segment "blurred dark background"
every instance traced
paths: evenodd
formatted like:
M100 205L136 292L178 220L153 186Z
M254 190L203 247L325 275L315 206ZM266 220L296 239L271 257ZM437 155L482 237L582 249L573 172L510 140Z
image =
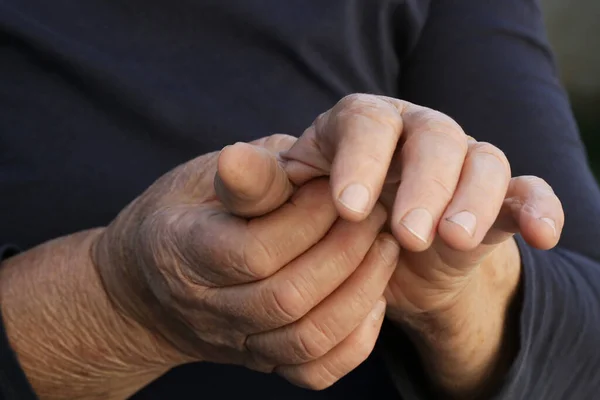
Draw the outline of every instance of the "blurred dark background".
M549 37L557 57L563 82L569 94L575 115L588 150L589 160L598 178L600 178L600 0L541 0L544 11Z
M580 105L574 104L574 109L577 120L582 136L587 148L589 161L594 172L598 180L600 180L600 119L597 112L594 116L584 109L595 104L595 110L600 110L600 102L598 98L595 99L592 99Z

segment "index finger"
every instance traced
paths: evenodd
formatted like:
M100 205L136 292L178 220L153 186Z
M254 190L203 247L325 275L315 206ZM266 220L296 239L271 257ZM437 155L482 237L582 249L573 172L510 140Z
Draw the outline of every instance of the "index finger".
M333 196L339 204L338 211L343 218L353 221L363 220L370 214L380 193L403 126L401 113L395 104L380 96L361 94L354 94L344 98L330 110L318 117L314 123L283 156L287 162L286 168L293 182L299 184L317 174L326 175L330 173Z

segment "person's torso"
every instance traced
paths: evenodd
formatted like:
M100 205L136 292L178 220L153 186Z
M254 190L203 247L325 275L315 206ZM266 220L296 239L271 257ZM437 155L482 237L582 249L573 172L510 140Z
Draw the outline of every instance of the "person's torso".
M130 0L51 1L33 0L0 0L0 243L13 243L25 249L55 237L109 223L119 211L161 175L182 162L238 141L247 141L278 132L299 135L316 117L348 93L367 92L401 97L397 88L403 60L418 39L429 3L425 0L187 0L173 2ZM190 391L190 398L234 395L242 386L247 396L262 395L263 400L285 392L285 399L299 398L308 392L293 388L275 376L256 374L233 367L198 365L175 371L146 390L145 398L167 398L174 384ZM372 359L340 384L327 391L312 394L310 398L333 398L347 393L375 395L383 373Z

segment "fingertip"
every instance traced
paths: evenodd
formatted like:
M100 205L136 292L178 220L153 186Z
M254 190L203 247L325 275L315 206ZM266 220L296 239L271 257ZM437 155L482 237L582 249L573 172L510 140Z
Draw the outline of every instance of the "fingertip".
M443 221L438 229L438 235L445 245L454 250L466 252L467 251L471 251L481 244L481 240L476 240L467 233L460 227L449 221Z
M374 208L371 198L372 198L371 191L364 185L360 183L351 183L344 188L337 196L338 209L341 217L349 221L355 222L359 222L367 218Z
M558 244L565 220L564 212L560 201L549 184L542 179L534 176L519 176L511 179L507 197L516 199L510 203L511 214L523 239L532 247L542 250L549 250Z
M257 189L256 184L247 178L252 178L255 174L247 174L249 167L263 164L265 156L259 152L257 147L242 142L224 147L219 154L217 166L217 173L224 186L231 190L235 190L237 194L251 196Z
M557 227L556 228L556 223L553 219L546 217L543 217L539 218L539 221L545 223L546 225L546 231L549 227L552 233L552 237L555 238L558 236Z
M397 223L392 225L391 230L394 237L401 245L403 249L413 252L419 252L426 251L431 245L430 241L425 242L419 238L415 237L413 233L409 231L405 227Z
M391 229L393 234L396 239L404 249L414 252L419 252L427 250L431 245L434 234L434 221L430 212L423 208L416 208L407 212L392 224Z
M227 167L230 162L237 160L239 156L245 153L254 148L254 146L250 144L242 142L237 142L234 144L223 147L219 153L219 161L225 163L222 167Z
M275 155L264 148L246 143L238 143L226 147L220 152L217 163L217 171L214 181L215 190L218 198L230 212L238 216L249 217L259 216L271 211L285 202L293 192L293 187Z
M467 210L463 210L447 216L443 216L438 228L438 234L441 240L449 247L455 250L464 252L471 251L478 247L483 239L482 231L486 230L487 226L482 227L478 227L480 224L477 217L474 213Z
M536 218L525 213L521 222L521 235L526 242L533 247L540 250L547 250L551 249L557 245L560 237L560 232L554 219L547 217Z

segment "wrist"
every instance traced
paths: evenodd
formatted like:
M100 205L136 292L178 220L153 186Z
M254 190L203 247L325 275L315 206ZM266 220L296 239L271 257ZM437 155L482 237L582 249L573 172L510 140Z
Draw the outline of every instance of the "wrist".
M41 398L85 398L89 397L116 398L126 397L170 368L160 346L153 337L134 323L125 319L113 309L103 289L89 257L89 248L103 229L98 229L72 235L49 242L8 260L0 267L0 303L9 341L34 389Z
M419 317L404 326L408 331L419 352L430 377L445 397L466 398L487 398L487 394L495 389L510 367L518 350L518 292L520 277L520 256L514 240L509 240L497 248L474 272L467 286L457 295L452 303L440 311Z

